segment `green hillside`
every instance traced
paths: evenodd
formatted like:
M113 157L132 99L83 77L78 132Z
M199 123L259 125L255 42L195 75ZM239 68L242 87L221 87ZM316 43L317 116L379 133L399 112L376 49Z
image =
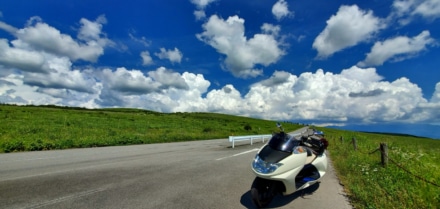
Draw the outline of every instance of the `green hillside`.
M267 134L277 130L274 121L264 120L213 113L160 113L146 110L118 108L106 109L91 109L50 106L22 106L0 105L0 117L2 121L0 128L0 152L30 151L73 148L95 147L104 146L157 143L198 140L226 138L231 135L248 135ZM289 123L282 123L286 130L293 130L302 126Z

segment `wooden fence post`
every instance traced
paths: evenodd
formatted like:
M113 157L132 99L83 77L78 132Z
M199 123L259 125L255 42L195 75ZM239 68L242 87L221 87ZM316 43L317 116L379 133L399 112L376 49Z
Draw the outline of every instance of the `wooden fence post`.
M355 151L357 151L357 142L355 137L353 137L352 140L353 146Z
M384 167L386 167L388 163L388 148L386 143L380 143L381 158L381 162Z

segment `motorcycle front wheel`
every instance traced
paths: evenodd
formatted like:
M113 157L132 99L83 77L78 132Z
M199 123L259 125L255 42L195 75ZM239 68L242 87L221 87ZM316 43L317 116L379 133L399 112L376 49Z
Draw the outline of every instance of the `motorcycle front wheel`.
M277 183L274 181L269 180L257 177L256 177L252 185L251 190L251 194L253 203L259 208L266 207L272 200L276 194L277 192Z

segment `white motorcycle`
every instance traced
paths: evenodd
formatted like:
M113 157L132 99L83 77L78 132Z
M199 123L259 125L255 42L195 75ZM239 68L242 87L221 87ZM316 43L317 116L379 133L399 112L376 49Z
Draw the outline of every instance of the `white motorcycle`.
M327 157L325 153L328 143L323 133L312 129L307 129L304 133L296 134L286 134L278 122L277 125L282 132L274 134L270 140L259 150L252 164L252 169L256 176L251 188L251 192L252 200L257 207L265 207L271 202L274 196L280 193L284 195L288 195L300 190L304 189L318 182L325 175L328 164Z

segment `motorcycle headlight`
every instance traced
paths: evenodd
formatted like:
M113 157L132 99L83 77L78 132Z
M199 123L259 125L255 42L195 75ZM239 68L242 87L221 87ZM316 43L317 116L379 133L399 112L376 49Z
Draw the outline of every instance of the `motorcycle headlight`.
M252 166L254 169L256 171L260 173L267 174L274 172L277 168L283 165L282 163L272 163L266 162L263 160L257 155L254 160L252 164Z

